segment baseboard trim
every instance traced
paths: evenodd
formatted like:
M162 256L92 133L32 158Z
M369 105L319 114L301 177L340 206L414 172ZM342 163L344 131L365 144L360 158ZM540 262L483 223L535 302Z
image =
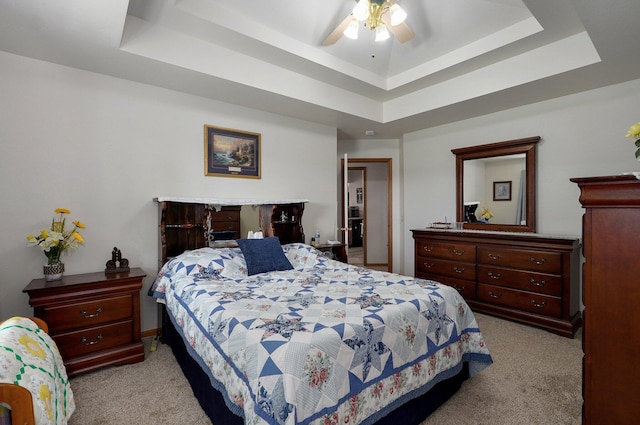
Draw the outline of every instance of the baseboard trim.
M150 337L154 337L158 334L159 330L159 328L155 328L155 329L146 330L141 332L141 337L143 338Z

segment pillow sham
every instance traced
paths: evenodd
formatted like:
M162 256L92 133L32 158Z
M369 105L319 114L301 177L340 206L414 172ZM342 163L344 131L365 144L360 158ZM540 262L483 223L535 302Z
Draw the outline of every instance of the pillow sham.
M294 268L285 255L282 247L277 237L269 237L262 239L238 239L237 242L243 254L247 267L247 271L248 275L253 275L266 272L290 270Z
M164 264L150 288L148 294L155 297L162 298L166 290L166 286L171 284L171 282L185 276L193 276L200 275L201 279L214 278L218 275L221 276L234 278L247 276L246 265L244 261L243 256L239 248L223 248L215 249L206 247L193 250L189 250L173 258Z
M303 243L291 243L291 244L282 245L285 255L295 269L314 268L317 264L318 256L320 252L311 246Z

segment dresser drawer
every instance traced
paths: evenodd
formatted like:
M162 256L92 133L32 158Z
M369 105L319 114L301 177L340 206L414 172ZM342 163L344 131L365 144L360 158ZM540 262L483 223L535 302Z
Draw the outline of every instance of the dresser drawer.
M471 281L444 276L432 276L427 278L436 282L450 286L457 290L461 294L465 300L472 300L476 299L476 285L475 281Z
M116 347L130 343L134 341L133 334L133 320L128 320L111 324L58 334L53 337L57 345L64 360L111 348Z
M488 246L482 247L478 247L478 263L483 264L520 269L552 273L561 273L562 269L562 254L558 252L552 252L507 248L501 247Z
M561 317L561 299L546 295L517 290L499 286L479 283L477 287L477 299L489 303L551 317Z
M99 298L80 300L76 302L62 304L58 305L54 304L44 307L40 313L39 317L49 324L50 333L55 334L62 331L79 328L89 327L116 320L127 319L131 317L133 313L133 302L130 294Z
M468 280L475 280L476 278L475 263L466 263L434 258L421 257L418 260L417 266L418 272L423 272L432 275L448 276L451 277Z
M240 226L239 222L213 222L212 225L213 232L235 231L238 235L240 230Z
M425 240L421 240L417 243L416 254L419 256L433 257L437 258L446 259L475 263L476 259L476 249L475 245L456 243L452 243L434 242Z
M239 224L240 218L240 209L229 210L224 208L219 211L211 210L210 213L211 220L213 224L224 222L238 222Z
M477 276L478 282L534 292L556 296L561 296L562 292L562 280L561 276L552 274L517 270L505 268L478 265L477 270Z

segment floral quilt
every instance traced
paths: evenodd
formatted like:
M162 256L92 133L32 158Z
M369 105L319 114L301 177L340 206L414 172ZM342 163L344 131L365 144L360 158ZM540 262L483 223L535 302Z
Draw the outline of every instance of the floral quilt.
M49 335L32 321L23 317L14 317L0 323L0 382L19 385L29 390L32 394L35 420L35 425L56 424L66 424L75 409L75 404L72 392L63 362L56 345Z
M313 247L302 244L288 244L282 248L295 269L247 276L245 260L239 248L204 248L187 252L165 263L149 293L165 302L169 316L184 339L190 352L209 374L214 387L222 392L230 409L245 418L246 424L317 424L372 423L403 403L425 393L435 384L458 373L467 361L471 377L488 366L492 360L472 311L455 289L430 281L358 267L328 259Z

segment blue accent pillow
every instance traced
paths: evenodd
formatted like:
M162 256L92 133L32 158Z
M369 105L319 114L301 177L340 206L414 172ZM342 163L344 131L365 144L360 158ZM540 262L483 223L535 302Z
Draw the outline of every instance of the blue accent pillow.
M285 255L281 245L277 237L269 237L262 239L238 239L237 242L242 252L246 262L248 275L252 275L266 272L290 270L294 268Z

